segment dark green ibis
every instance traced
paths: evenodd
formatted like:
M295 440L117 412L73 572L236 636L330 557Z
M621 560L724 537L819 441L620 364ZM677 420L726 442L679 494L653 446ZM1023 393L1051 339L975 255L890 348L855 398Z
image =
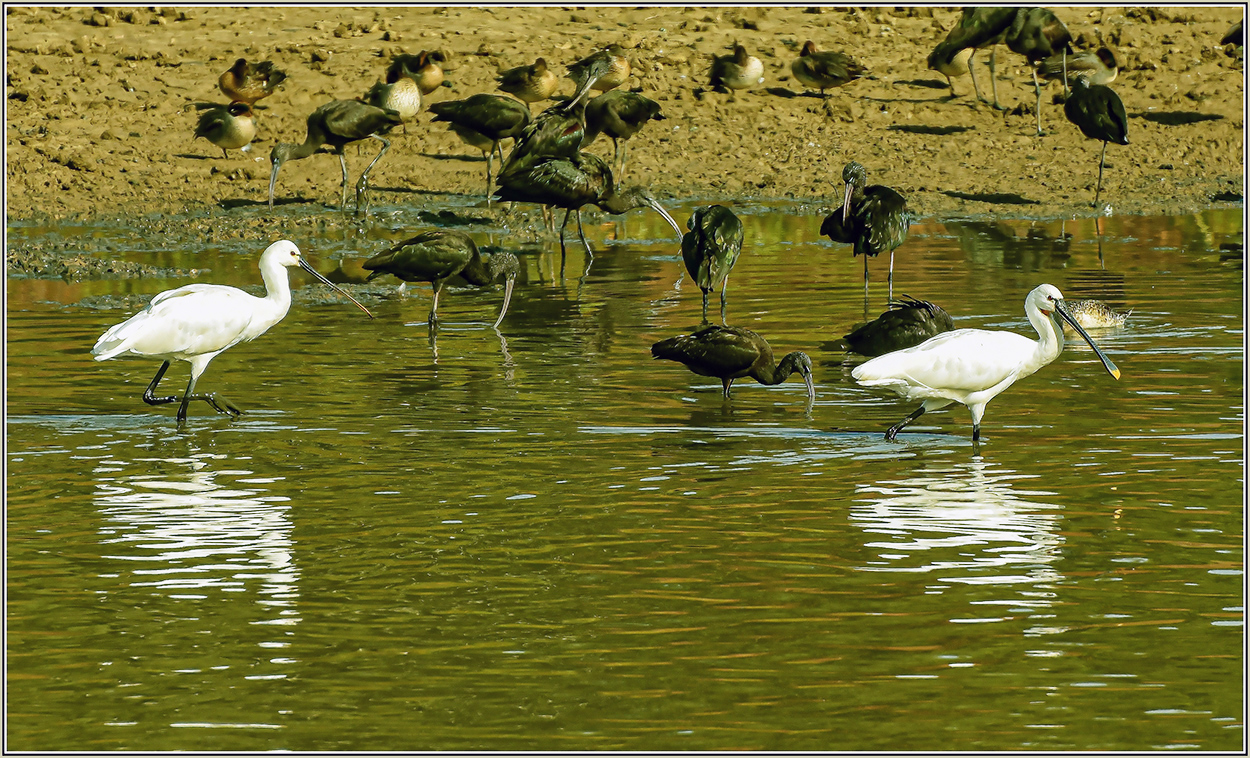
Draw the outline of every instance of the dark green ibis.
M831 51L825 52L818 51L814 43L809 39L802 47L799 57L792 62L791 71L797 80L807 87L819 89L823 98L827 88L839 87L863 76L868 70L845 54Z
M1103 85L1091 85L1086 77L1078 76L1072 86L1072 91L1064 105L1064 111L1068 120L1078 127L1085 137L1102 141L1103 145L1100 160L1098 181L1094 205L1099 203L1106 148L1108 142L1124 145L1129 144L1127 115L1121 99L1111 88Z
M740 44L734 43L732 56L714 56L710 71L710 87L719 92L731 92L751 88L762 83L764 70L763 65L759 58L749 55L745 47Z
M591 88L604 92L608 91L626 82L631 72L631 65L624 48L616 43L598 51L568 66L566 76L574 81L576 86L575 95L568 104L574 104L581 100Z
M430 281L433 291L429 320L431 328L437 328L437 309L440 292L447 280L458 275L470 284L479 287L488 286L501 276L506 277L503 303L498 318L492 327L497 327L506 313L520 266L516 255L505 251L482 254L468 234L453 230L435 230L422 233L403 241L372 257L362 264L365 269L371 271L368 281L389 273L406 282Z
M494 153L499 152L502 166L503 161L499 143L505 139L518 137L531 120L531 115L527 105L511 97L488 94L477 94L465 99L440 102L429 105L429 110L436 114L433 121L449 122L456 133L469 144L481 148L482 143L477 135L490 141L491 145L487 155L487 198L489 203L493 183L492 174Z
M244 102L237 101L225 106L219 106L208 109L201 115L193 138L202 137L223 150L223 157L228 156L226 150L243 148L255 138L257 130L251 106Z
M659 103L640 94L618 90L614 90L590 99L585 108L585 132L582 144L586 146L593 142L601 132L613 140L617 182L623 180L627 146L628 141L650 121L664 119Z
M708 325L690 334L662 340L653 344L651 351L654 358L681 362L697 375L719 378L722 382L724 398L730 398L730 389L735 378L750 377L765 385L780 384L797 371L806 383L809 403L815 396L812 377L812 362L808 355L800 351L789 352L778 362L774 361L773 350L767 341L758 333L739 327Z
M248 63L246 59L240 58L226 71L219 76L219 88L230 100L243 102L249 105L272 94L287 77L284 72L276 68L272 62L266 61L255 64Z
M892 301L888 309L877 318L861 325L843 337L840 343L847 350L871 357L915 346L938 334L954 329L953 321L946 311L933 303L904 295L902 301Z
M497 89L515 96L529 105L549 99L558 87L559 79L549 68L545 59L540 57L533 64L520 66L500 72L497 76Z
M362 173L356 185L356 208L359 213L363 207L367 214L367 190L369 173L390 147L390 142L382 137L402 121L398 113L355 100L335 100L318 107L307 119L307 136L303 144L277 143L271 151L272 170L269 185L269 206L273 205L275 184L282 165L288 161L306 158L314 153L323 145L329 145L339 157L342 171L342 192L341 209L346 210L348 172L343 148L348 144L366 139L374 139L382 143L379 153Z
M978 100L988 102L980 93L973 68L973 57L978 49L991 48L991 56L989 65L994 108L1002 109L998 102L995 69L995 57L994 46L1001 43L1015 18L1018 9L1014 7L963 7L959 22L935 48L928 58L929 68L943 72L948 77L960 74L960 61L966 66ZM965 50L971 51L965 58L961 52Z
M500 176L518 174L530 170L539 159L545 157L560 157L572 159L579 154L585 135L585 102L570 107L567 103L560 103L549 107L536 116L515 140L514 145L500 171ZM544 223L549 231L553 230L553 218L549 207L544 204L542 208Z
M744 236L741 222L731 210L721 205L712 205L696 209L687 223L688 231L682 238L682 255L687 270L702 292L702 322L707 323L706 311L710 292L719 285L722 325L726 320L726 291L729 275L741 251Z
M1221 39L1220 44L1225 45L1232 44L1238 46L1244 46L1243 20L1239 20L1233 24Z
M1072 36L1060 19L1050 10L1040 7L1018 8L1004 38L1004 42L1010 50L1025 57L1030 67L1035 87L1037 136L1043 134L1040 117L1041 101L1041 87L1037 75L1037 64L1058 54L1061 58L1072 54Z
M844 166L842 177L845 184L843 205L824 219L820 232L836 242L853 244L853 256L864 256L865 301L867 299L868 275L868 257L874 257L885 251L890 252L890 269L888 277L888 299L892 300L892 275L894 250L906 240L911 219L905 198L892 188L881 185L867 185L866 169L857 162L851 161Z
M593 253L584 235L580 212L583 206L592 204L611 214L621 214L636 208L649 207L658 211L681 237L681 230L671 216L645 188L638 186L618 188L607 163L596 155L583 152L572 158L554 157L539 157L527 168L502 173L498 179L498 189L495 196L500 200L536 203L566 209L566 214L560 230L562 269L566 251L564 235L570 214L576 213L579 236L588 254L588 266Z

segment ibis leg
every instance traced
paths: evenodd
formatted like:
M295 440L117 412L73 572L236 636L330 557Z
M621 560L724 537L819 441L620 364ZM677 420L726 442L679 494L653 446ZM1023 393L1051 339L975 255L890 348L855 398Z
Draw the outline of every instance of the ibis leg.
M567 223L572 212L572 209L566 209L566 214L560 228L561 267L560 272L562 280L564 275L566 254L565 233Z
M490 152L488 152L487 159L486 196L488 207L490 207L492 194L492 178L493 160L496 148L498 147L498 141L495 141L492 145Z
M708 304L708 290L702 290L702 323L707 324L708 322L706 315L706 312Z
M923 405L897 424L890 427L885 434L885 438L888 442L894 440L898 432L918 418L926 411Z
M593 252L584 234L580 212L580 207L576 211L578 234L586 250L587 255L586 266L582 276L584 278L589 272L593 259Z
M176 396L156 397L153 394L157 386L171 364L167 359L162 364L151 382L145 391L143 395L144 402L150 405L168 404L180 400Z
M338 154L340 160L342 175L341 200L340 210L345 212L346 208L347 192L349 180L347 166L343 150L339 147Z
M726 325L726 292L728 281L728 275L722 285L722 289L720 295L720 301L722 325Z
M368 207L367 191L368 189L368 177L370 172L391 146L389 141L377 135L371 135L372 138L381 142L382 146L378 154L366 168L357 183L356 188L356 201L357 213L361 212L362 200L363 199L364 214L367 215Z
M428 319L428 322L431 327L436 327L437 321L437 308L439 296L443 285L443 280L437 280L431 284L433 289L432 296L432 301L431 308Z
M722 379L723 389L723 397L729 399L731 396L730 390L733 382L733 378Z
M989 66L991 79L991 84L993 96L993 107L998 110L1005 109L1000 105L997 93L996 74L996 54L997 46L991 47L991 53Z
M967 64L969 75L972 81L974 91L978 101L983 102L989 102L981 95L975 75L973 65L973 60L976 51L974 51L969 57ZM952 94L953 92L953 85L952 87Z
M1099 201L1100 196L1101 184L1105 162L1105 154L1107 143L1108 142L1104 141L1100 157L1099 172L1094 205L1097 206Z
M888 298L887 302L892 301L892 284L893 262L894 251L891 249L890 256L890 260L888 276Z
M1036 69L1032 69L1032 73L1035 87L1036 103L1036 121L1037 135L1042 137L1043 133L1040 117L1041 103L1041 91L1040 84L1037 77Z

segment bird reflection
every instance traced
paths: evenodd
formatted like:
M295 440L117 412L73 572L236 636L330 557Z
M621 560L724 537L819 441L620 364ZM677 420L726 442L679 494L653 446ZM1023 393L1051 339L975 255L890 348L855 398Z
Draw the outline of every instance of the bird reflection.
M976 457L972 461L933 468L903 480L887 480L857 487L857 502L850 508L849 519L871 537L865 545L877 557L858 570L882 572L939 573L942 581L966 584L1003 585L1049 583L1064 578L1050 564L1058 560L1063 538L1059 535L1060 521L1055 504L1030 498L1054 497L1054 492L1016 488L1016 482L1031 478Z

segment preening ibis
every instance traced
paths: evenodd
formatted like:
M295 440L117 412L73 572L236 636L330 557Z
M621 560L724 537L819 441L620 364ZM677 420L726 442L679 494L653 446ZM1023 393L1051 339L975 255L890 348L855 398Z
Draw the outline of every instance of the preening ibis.
M242 410L216 393L193 395L197 381L213 358L234 345L256 339L286 315L291 301L287 267L299 266L323 283L345 296L373 318L367 309L348 294L321 275L305 261L295 243L283 240L271 244L262 254L259 266L266 289L266 297L257 297L233 287L198 283L163 292L153 297L144 310L107 330L98 340L92 350L95 360L101 361L124 355L158 358L164 361L143 395L143 400L150 405L180 402L177 419L179 425L185 422L190 400L204 400L220 413L238 416ZM155 397L154 391L173 360L187 361L191 368L190 380L182 397Z
M635 208L649 207L657 211L669 222L680 238L681 230L671 216L644 187L617 188L607 163L597 156L583 152L572 158L552 157L539 157L527 168L510 172L503 172L498 179L498 189L495 196L502 200L537 203L567 209L560 231L562 266L566 252L564 233L570 214L576 213L579 236L585 247L589 258L593 258L593 253L584 235L579 211L583 206L593 204L610 214L620 214Z
M886 431L885 438L892 441L899 431L926 412L943 408L957 402L969 407L973 423L973 442L979 440L979 427L987 403L1018 380L1028 376L1052 362L1064 349L1062 321L1072 325L1080 336L1091 346L1109 373L1118 380L1120 371L1067 312L1061 292L1052 285L1042 284L1030 292L1025 301L1025 311L1038 336L1036 341L1012 332L975 329L960 329L940 334L914 347L889 353L872 359L853 369L852 376L861 385L891 390L909 401L921 400L922 406Z
M566 76L575 82L576 92L569 105L574 104L581 100L591 87L604 93L626 82L631 72L631 64L624 48L616 43L608 47L598 51L568 66Z
M1035 87L1037 135L1043 135L1040 118L1041 98L1041 88L1037 76L1037 64L1057 54L1063 56L1072 54L1072 37L1067 28L1055 14L1045 7L1018 8L1004 38L1004 42L1010 50L1025 57L1030 67Z
M233 101L239 101L252 105L257 101L272 94L287 77L284 72L274 67L273 62L265 61L255 64L249 64L246 59L240 58L226 71L219 76L219 89Z
M1085 77L1079 76L1072 85L1072 91L1064 105L1064 111L1068 120L1078 127L1085 137L1103 141L1099 167L1099 173L1094 206L1099 202L1107 142L1128 145L1128 124L1126 111L1120 97L1110 88L1103 85L1091 85Z
M368 281L389 273L405 282L430 281L433 290L429 321L431 328L437 328L437 309L440 292L447 280L458 275L474 286L488 286L501 276L505 276L505 292L499 315L493 326L497 327L506 313L520 266L515 255L506 251L484 254L480 253L474 241L467 234L452 230L434 230L419 234L395 245L365 261L362 267L371 271Z
M799 57L792 62L791 71L797 80L808 87L819 89L823 98L827 88L842 86L867 74L867 69L843 53L818 51L814 43L809 39L803 46Z
M356 207L358 212L368 209L367 190L369 173L389 148L391 142L381 137L402 122L398 113L355 100L335 100L318 107L307 119L307 136L303 144L277 143L271 151L272 170L269 185L269 206L273 206L275 185L281 166L288 161L303 159L313 154L321 145L330 145L339 158L342 171L342 190L341 209L346 210L348 173L344 152L345 145L364 139L375 139L383 144L377 155L361 174L356 186Z
M533 64L520 66L500 72L497 77L498 89L513 95L530 105L550 98L558 87L559 79L548 67L546 60L540 57Z
M892 275L894 250L906 240L911 218L905 198L894 189L881 185L866 185L866 171L860 163L852 161L844 166L842 177L845 184L843 205L824 219L820 232L836 242L853 244L853 256L864 255L865 300L867 298L868 276L868 259L888 250L890 254L890 271L888 277L888 299L892 299Z
M685 365L695 374L718 378L722 381L724 398L730 398L730 388L735 379L749 376L764 385L778 385L795 372L802 376L806 384L809 403L815 396L812 377L812 362L804 352L796 351L787 354L775 363L772 349L768 342L758 333L739 327L708 325L690 334L662 340L653 344L651 351L654 358L677 361Z
M489 203L493 183L492 174L494 153L498 151L503 162L499 143L506 138L517 138L532 119L527 105L511 97L488 94L477 94L462 100L447 101L431 104L428 109L436 114L433 121L449 122L456 133L468 143L481 149L482 142L477 136L490 141L491 145L487 153L487 198Z
M902 301L891 301L888 310L875 319L858 327L843 337L841 341L846 349L859 354L872 357L915 346L934 336L954 329L953 321L948 313L936 304L904 295Z
M219 106L208 109L201 115L193 138L203 137L223 150L223 157L228 157L227 150L241 148L251 143L257 132L253 113L249 104L237 100L226 106Z
M661 120L665 118L657 102L637 93L615 90L590 99L585 108L585 132L582 146L590 145L601 132L611 138L614 146L614 164L617 168L615 177L618 182L623 181L628 140L651 120Z
M696 209L687 223L688 231L682 238L682 256L688 272L702 291L702 322L707 323L706 313L709 293L719 285L722 325L726 320L726 291L729 275L741 251L744 236L741 222L731 210L721 205L712 205Z

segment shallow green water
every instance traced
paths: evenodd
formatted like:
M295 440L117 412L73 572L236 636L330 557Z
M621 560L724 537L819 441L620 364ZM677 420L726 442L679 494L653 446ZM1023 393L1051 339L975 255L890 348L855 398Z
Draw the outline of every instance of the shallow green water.
M1023 314L1024 294L1041 282L1133 312L1125 329L1094 334L1124 372L1116 383L1081 344L989 404L977 452L965 408L927 415L890 444L881 435L912 406L856 386L844 354L828 347L863 316L861 262L816 235L820 218L741 208L748 240L729 284L729 321L762 332L779 352L803 348L816 362L817 401L809 408L798 378L773 388L740 381L726 403L717 382L649 357L649 344L698 324L699 290L679 278L671 230L655 217L587 226L600 251L586 280L554 278L559 255L521 250L525 272L499 333L491 330L501 290L452 289L439 304L445 324L433 345L427 336L428 287L367 289L377 321L325 298L299 273L293 311L266 336L217 357L201 382L249 410L235 422L196 403L185 431L175 430L172 407L151 409L138 399L157 365L135 359L94 364L88 351L99 333L178 280L53 281L9 279L7 397L8 748L17 750L716 749L829 750L1239 750L1243 745L1244 338L1242 260L1219 249L1242 236L1240 209L1183 218L1103 218L1102 264L1094 221L918 224L895 261L895 290L943 304L959 325L1032 332ZM259 247L226 244L212 251L147 250L122 233L128 258L214 269L210 281L252 286ZM404 229L297 241L324 271L352 266ZM871 314L884 309L886 260L874 260ZM176 366L165 382L180 391L187 369ZM142 294L123 308L100 298Z

